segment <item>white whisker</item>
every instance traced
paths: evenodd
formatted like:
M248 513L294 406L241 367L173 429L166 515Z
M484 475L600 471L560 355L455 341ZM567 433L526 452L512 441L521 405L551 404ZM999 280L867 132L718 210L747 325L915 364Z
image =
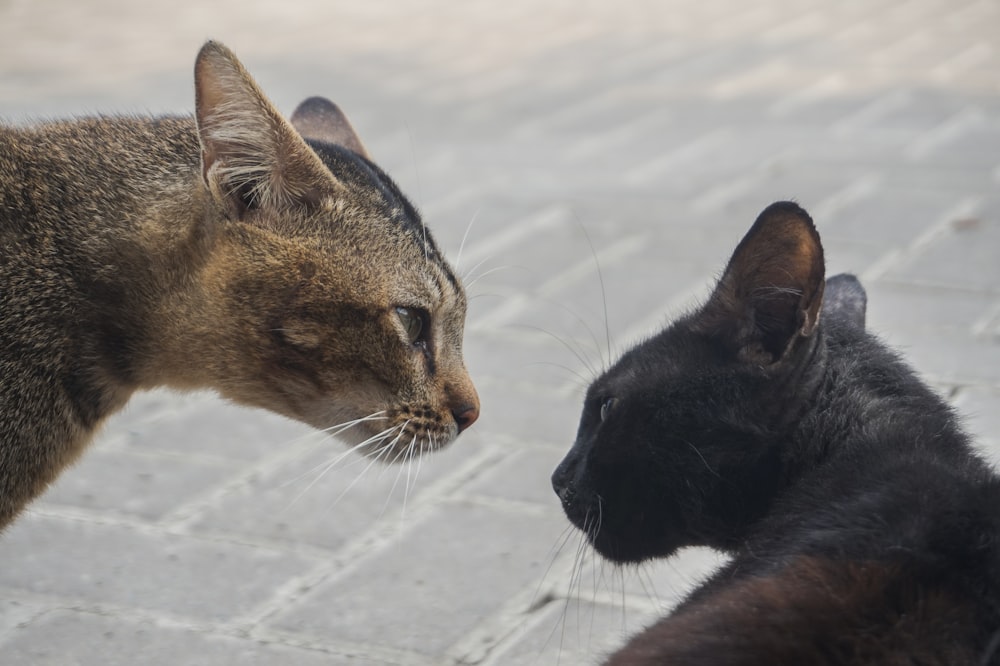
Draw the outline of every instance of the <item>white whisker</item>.
M606 340L607 345L608 359L602 364L605 368L613 359L611 347L610 328L609 324L605 284L600 264L596 250L589 233L584 225L578 219L577 221L587 240L591 250L598 277L601 290Z
M591 375L591 377L596 377L598 373L591 362L585 355L582 348L576 349L565 340L554 333L544 328L538 326L523 324L512 324L511 328L521 328L530 330L534 330L547 335L556 341L577 358L577 359ZM574 372L579 377L587 383L591 381Z
M455 272L460 274L460 268L462 255L470 232L479 214L480 210L477 210L472 216L462 238L455 263Z
M382 508L379 515L380 519L387 509L392 497L394 496L395 490L399 482L403 469L407 447L402 447L393 457L391 464L397 468L394 481L388 492ZM405 428L393 441L390 446L394 447L405 431ZM402 459L404 463L398 462ZM405 423L408 424L409 420Z
M406 483L404 489L403 501L400 519L401 523L405 521L405 517L410 486L410 480L412 469L412 462L414 454L416 442L418 441L418 435L415 434L411 442L407 448L407 455L405 461L407 466Z
M376 442L382 437L387 436L397 428L393 427L385 430L353 446L342 452L332 461L325 461L307 470L293 479L282 484L278 487L282 488L296 482L321 468L324 470L319 474L321 476L337 466L341 461L357 451ZM355 424L368 419L358 419ZM339 432L342 432L348 428L345 428Z
M321 479L332 470L345 458L353 452L375 443L383 441L401 426L394 426L375 435L352 447L332 461L324 464L321 472L286 506L286 510L297 502ZM317 468L313 468L308 474Z
M381 410L367 416L319 430L322 433L331 436L336 436L358 424L369 421L386 419L385 411Z
M304 472L298 476L278 486L283 488L296 482L320 468L324 468L321 475L327 472L353 453L377 441L380 436L385 435L391 432L394 428L390 428L376 435L348 448L335 458L332 462L325 461ZM329 434L327 431L334 430L333 435L341 433L361 422L373 420L385 417L376 417L376 415L371 415L338 426L334 426L323 431L319 431L320 434L325 436ZM375 414L381 414L385 412L378 412Z
M402 434L403 430L402 429L390 443L381 445L374 456L371 457L369 463L337 497L329 507L333 509L343 498L367 473L371 468L379 462L381 458L389 452ZM396 428L404 428L405 426L396 426Z
M483 272L474 278L467 280L463 280L466 291L470 290L475 284L485 277L499 271L508 269L514 267L511 265L500 265Z

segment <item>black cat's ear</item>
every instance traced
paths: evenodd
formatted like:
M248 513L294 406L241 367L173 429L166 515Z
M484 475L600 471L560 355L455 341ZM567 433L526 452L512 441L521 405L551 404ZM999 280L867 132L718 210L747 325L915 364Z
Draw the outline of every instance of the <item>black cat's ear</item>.
M830 278L826 282L822 308L822 317L826 320L834 320L845 321L856 327L864 329L866 316L867 296L865 290L858 279L854 275L846 274L839 274Z
M370 157L360 139L346 116L337 105L323 97L310 97L301 103L291 116L291 123L304 139L319 141L341 146L367 159Z
M204 181L214 196L240 215L251 209L285 209L305 205L314 205L337 191L338 183L329 170L264 95L233 53L220 43L209 41L200 50L195 64L196 117L202 153L202 173Z
M809 215L794 202L778 202L765 209L737 247L709 301L693 322L695 329L719 339L744 361L767 366L783 359L798 341L812 335L817 326L824 290L824 266L823 251L818 234Z

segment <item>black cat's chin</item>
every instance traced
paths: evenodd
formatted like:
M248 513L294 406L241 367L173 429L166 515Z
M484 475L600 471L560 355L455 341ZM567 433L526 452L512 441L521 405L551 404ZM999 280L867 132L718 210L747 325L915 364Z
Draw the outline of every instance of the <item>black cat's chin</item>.
M585 476L586 470L578 468L573 456L568 456L552 475L553 488L560 499L566 516L585 536L593 548L606 559L617 564L637 564L650 559L669 556L686 544L680 539L681 529L670 530L672 520L661 513L663 507L655 507L649 511L630 511L628 507L637 505L629 500L613 504L608 503L590 487ZM614 493L617 498L621 493Z

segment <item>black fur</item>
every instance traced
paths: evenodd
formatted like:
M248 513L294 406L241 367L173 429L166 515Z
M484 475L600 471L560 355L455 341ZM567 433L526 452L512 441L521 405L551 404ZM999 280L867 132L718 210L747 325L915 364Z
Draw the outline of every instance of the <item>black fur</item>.
M611 561L626 563L668 556L686 545L708 545L731 553L734 559L672 613L639 635L609 661L614 664L1000 664L999 478L974 454L951 409L898 358L864 328L866 297L858 281L849 275L823 280L823 251L809 215L794 204L777 203L765 210L737 249L707 304L628 352L589 388L575 444L552 478L569 520L586 532L595 549Z

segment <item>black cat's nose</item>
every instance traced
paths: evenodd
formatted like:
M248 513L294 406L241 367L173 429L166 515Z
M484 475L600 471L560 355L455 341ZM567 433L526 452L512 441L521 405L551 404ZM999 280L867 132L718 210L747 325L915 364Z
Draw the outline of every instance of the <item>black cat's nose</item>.
M575 493L566 473L561 466L554 471L551 480L552 486L554 491L564 505L568 504L572 499Z
M458 427L459 434L473 424L479 418L479 411L478 406L469 404L464 404L452 410L452 414Z

